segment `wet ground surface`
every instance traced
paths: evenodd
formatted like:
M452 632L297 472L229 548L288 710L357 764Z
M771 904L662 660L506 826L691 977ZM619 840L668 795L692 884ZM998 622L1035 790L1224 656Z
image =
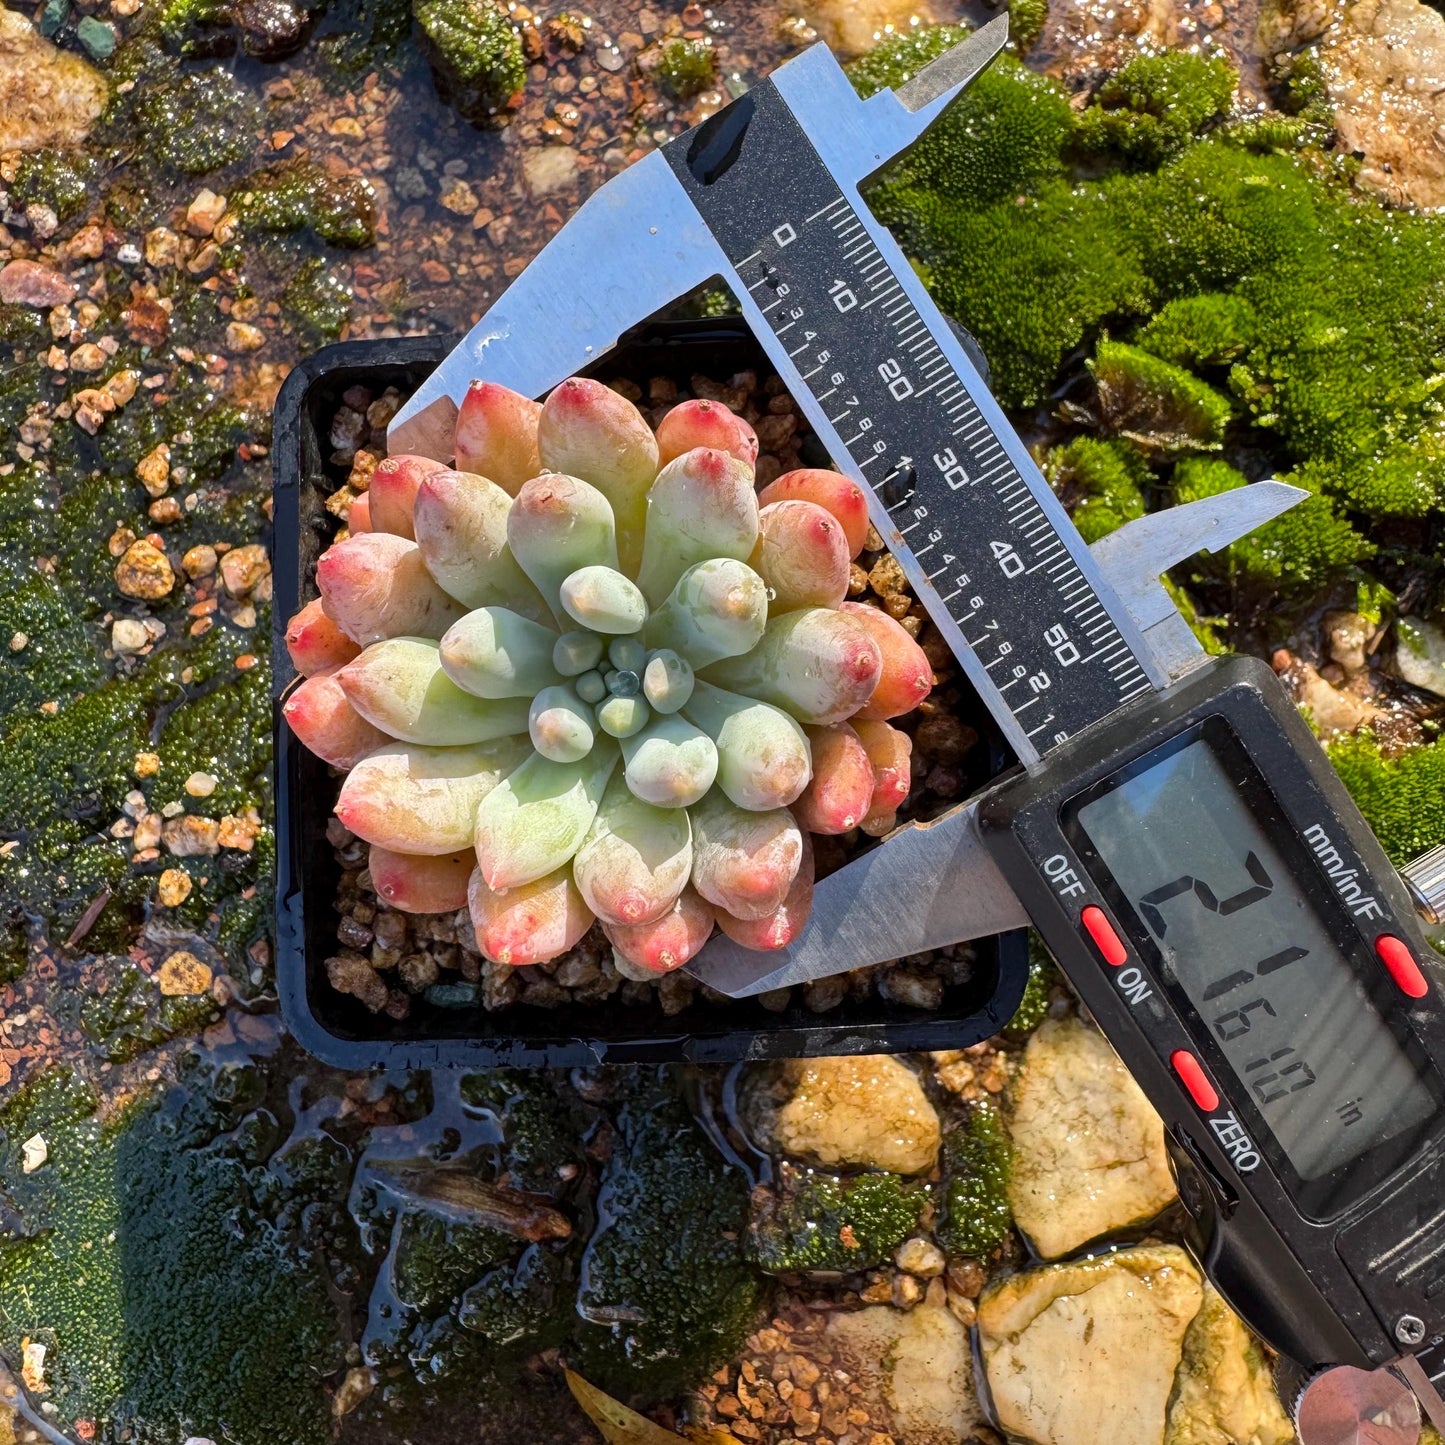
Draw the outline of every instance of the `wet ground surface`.
M870 1304L936 1324L928 1359L955 1361L943 1316L970 1327L988 1274L1030 1261L1017 1237L949 1235L947 1207L921 1201L920 1184L990 1177L986 1153L904 1174L847 1157L833 1169L904 1184L854 1215L881 1225L866 1268L811 1260L805 1284L786 1228L742 1246L757 1221L777 1223L778 1149L750 1144L733 1072L446 1076L347 1076L308 1061L278 1027L272 966L269 601L269 409L288 366L325 340L464 331L597 184L739 93L811 35L795 17L763 5L513 10L526 83L493 124L475 128L440 99L404 6L333 6L294 57L261 62L196 6L166 6L174 31L155 40L146 6L114 1L31 11L74 54L97 54L117 93L84 147L0 156L7 197L0 261L35 262L37 292L0 305L8 367L0 368L0 638L8 777L0 785L0 894L9 940L0 962L0 1351L29 1388L15 1420L0 1393L0 1439L278 1442L506 1441L514 1445L592 1438L561 1384L561 1360L672 1420L707 1418L741 1441L846 1440L852 1445L990 1437L964 1384L951 1385L946 1423L902 1425L825 1320ZM1366 720L1400 753L1430 736L1441 704L1380 667L1389 621L1346 606L1353 585L1322 594L1286 637L1257 604L1234 619L1233 641L1272 651L1301 698L1349 729ZM1079 95L1141 45L1219 48L1241 62L1245 105L1267 93L1250 4L1054 6L1031 60ZM982 1100L1002 1097L1022 1053L1019 1040L913 1062L947 1136L965 1136ZM1401 611L1438 607L1438 510L1381 529ZM830 1221L847 1265L858 1242L832 1196L801 1211ZM894 1264L895 1245L913 1235L952 1242L947 1269L921 1250ZM981 19L983 9L938 4L933 20ZM1204 594L1220 614L1237 594L1216 580ZM1042 412L1041 442L1078 428ZM358 436L335 438L339 481ZM647 1293L698 1276L676 1300ZM688 79L700 43L714 60ZM648 1334L676 1317L675 1340Z

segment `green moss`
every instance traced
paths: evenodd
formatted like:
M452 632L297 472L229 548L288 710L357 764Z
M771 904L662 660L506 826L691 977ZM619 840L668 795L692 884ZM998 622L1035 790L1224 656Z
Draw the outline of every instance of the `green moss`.
M1012 1224L1012 1216L1006 1192L1011 1168L1011 1148L997 1109L985 1100L975 1105L966 1125L946 1134L943 1144L943 1214L935 1232L941 1246L952 1256L985 1256L1005 1241Z
M289 235L308 232L327 244L354 249L369 247L375 240L375 196L370 184L358 177L333 175L313 162L291 161L270 167L248 177L247 188L238 198L238 208L246 228L258 234Z
M1028 978L1023 996L1013 1017L1004 1030L1005 1036L1016 1043L1022 1041L1039 1026L1047 1015L1051 991L1058 978L1057 966L1040 936L1031 930L1029 936Z
M1202 554L1186 565L1197 576L1219 579L1264 593L1282 590L1301 592L1323 588L1352 567L1372 557L1376 548L1337 512L1335 504L1311 486L1309 477L1299 475L1284 479L1311 489L1315 494L1276 519L1217 554ZM1245 477L1223 460L1190 457L1179 464L1174 475L1174 501L1184 503L1246 485Z
M21 155L16 165L15 176L10 186L12 202L24 207L33 204L48 206L63 223L83 211L96 184L97 168L93 160L82 153L56 150L42 150Z
M715 56L712 46L705 40L689 40L679 37L668 41L663 45L659 58L656 73L663 86L675 96L685 99L703 90L712 82L715 71Z
M1390 859L1397 865L1445 841L1445 739L1436 739L1432 744L1411 748L1396 757L1383 757L1375 738L1368 733L1339 736L1326 745L1330 758Z
M540 1194L557 1192L565 1173L575 1173L583 1165L581 1138L585 1122L572 1091L558 1089L548 1076L531 1071L500 1069L465 1075L460 1082L461 1099L469 1111L487 1115L495 1122L501 1137L495 1162L496 1170L518 1188Z
M261 116L252 93L223 65L182 71L153 51L132 56L140 72L134 92L118 101L114 121L127 126L142 164L156 163L167 175L206 176L236 164L255 152ZM145 42L132 42L138 50Z
M1089 364L1098 390L1101 415L1106 431L1129 438L1158 453L1169 454L1180 451L1221 449L1233 408L1230 399L1191 373L1135 346L1101 339Z
M754 1190L749 1228L749 1258L767 1273L862 1270L890 1261L898 1246L916 1230L928 1192L907 1186L897 1174L867 1173L847 1178L805 1170L783 1163L771 1190Z
M65 1427L80 1418L116 1421L137 1445L164 1445L199 1430L244 1445L320 1445L330 1439L330 1416L321 1380L343 1365L337 1297L328 1270L347 1248L344 1183L276 1170L268 1178L259 1166L291 1149L272 1109L256 1107L226 1079L205 1077L141 1098L102 1125L87 1087L66 1072L52 1071L35 1080L0 1112L0 1172L22 1229L0 1238L0 1349L14 1363L24 1336L47 1344L47 1398ZM19 1169L20 1144L37 1131L48 1141L49 1163L27 1177Z
M1010 39L1021 53L1027 53L1044 28L1048 14L1048 0L1009 0L1008 12L1010 19Z
M760 1282L746 1263L742 1245L748 1189L740 1172L723 1161L663 1076L641 1071L629 1081L627 1095L616 1117L613 1151L604 1173L597 1202L599 1224L587 1247L576 1308L588 1325L579 1336L579 1372L616 1392L658 1398L694 1384L739 1346L762 1299Z
M216 1020L220 1012L210 996L167 997L132 963L122 958L107 958L98 962L87 976L87 987L71 1000L78 1024L96 1052L110 1063L123 1063L180 1035L196 1033Z
M356 83L369 72L400 64L411 38L412 20L410 0L337 0L328 6L314 39L314 50L321 75L330 88L337 89Z
M177 55L189 58L226 56L232 54L236 45L232 0L166 0L152 20L168 50Z
M312 257L303 262L281 293L280 300L283 318L305 343L313 346L338 339L351 318L353 298L351 288L334 273L320 257Z
M23 348L34 348L43 345L50 336L43 314L31 308L0 302L0 345Z
M469 119L480 123L494 117L523 86L527 75L519 33L505 12L491 0L413 0L413 12L420 30L422 42L442 98Z
M1139 450L1127 441L1080 436L1048 453L1043 469L1050 483L1070 509L1075 524L1087 542L1092 542L1145 513L1144 489L1149 479L1148 466Z
M1062 153L1076 124L1065 92L1051 80L1033 73L1012 56L1002 55L948 108L891 174L896 182L912 190L931 191L973 208L1013 198L1064 172ZM969 34L965 27L941 26L891 37L848 68L853 84L865 97L885 88L894 88Z
M159 805L174 800L188 802L184 782L195 772L208 773L218 781L214 792L198 804L211 816L239 812L249 806L262 806L268 797L271 756L270 666L263 660L247 671L220 676L212 686L197 691L169 712L156 743L162 764L152 792Z
M1081 115L1076 140L1084 152L1116 158L1130 165L1154 167L1180 153L1205 126L1226 114L1237 82L1234 69L1225 59L1172 50L1156 55L1141 55L1130 61L1099 88L1095 102Z
M1241 357L1256 338L1259 320L1249 300L1233 293L1203 293L1179 297L1163 306L1138 333L1137 345L1168 363L1183 368L1215 368L1228 365Z

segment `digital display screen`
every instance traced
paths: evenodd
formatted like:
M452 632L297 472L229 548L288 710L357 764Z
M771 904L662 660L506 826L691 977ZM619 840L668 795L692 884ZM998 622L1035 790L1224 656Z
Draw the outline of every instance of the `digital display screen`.
M1203 734L1155 761L1118 774L1074 810L1075 822L1158 951L1166 977L1184 996L1238 1084L1230 1093L1249 1099L1295 1173L1304 1181L1320 1180L1390 1140L1418 1130L1436 1111L1435 1092L1372 1000L1347 949L1359 944L1324 911L1301 875L1314 865L1302 858L1292 866L1276 842L1283 830L1266 826L1245 794L1264 787L1242 755L1227 766Z

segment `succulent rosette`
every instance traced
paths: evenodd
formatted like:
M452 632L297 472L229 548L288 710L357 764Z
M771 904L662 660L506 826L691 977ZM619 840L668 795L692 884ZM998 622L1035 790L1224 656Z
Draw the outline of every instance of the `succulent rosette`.
M911 634L883 611L847 601L850 567L867 534L866 498L854 482L830 470L794 470L756 491L757 438L746 421L714 401L682 402L653 429L628 399L593 380L569 379L539 404L490 382L474 382L458 412L452 467L415 455L384 460L349 515L349 534L318 559L318 598L291 619L286 641L302 681L284 704L287 722L307 748L346 773L335 810L345 827L371 845L370 872L378 895L395 907L424 913L469 907L480 950L496 964L529 965L557 957L599 920L628 976L666 972L694 957L716 924L740 944L764 950L784 946L806 922L814 882L810 833L885 832L909 787L909 738L886 721L916 707L931 687L932 669Z

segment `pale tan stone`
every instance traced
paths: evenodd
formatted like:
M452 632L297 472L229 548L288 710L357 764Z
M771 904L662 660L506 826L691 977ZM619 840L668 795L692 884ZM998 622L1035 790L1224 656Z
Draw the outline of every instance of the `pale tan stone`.
M928 0L803 0L801 11L804 18L837 55L849 59L870 49L888 34L904 33L919 26L933 23L938 17Z
M830 1315L827 1328L827 1341L866 1399L877 1400L889 1411L890 1438L900 1445L956 1445L983 1421L972 1386L972 1367L968 1331L948 1308L941 1282L933 1282L922 1302L907 1312L884 1305Z
M936 1163L940 1140L940 1123L916 1073L894 1056L878 1055L836 1057L791 1061L782 1069L780 1091L784 1098L761 1111L763 1128L779 1151L831 1166L865 1166L905 1174L925 1173Z
M1165 1149L1162 1125L1152 1106L1100 1032L1074 1017L1059 1020L1048 1020L1032 1035L1012 1091L1008 1122L1015 1155L1008 1192L1016 1223L1045 1258L1059 1257L1100 1236L1153 1217L1177 1196Z
M1200 1275L1184 1251L1172 1245L1125 1250L1078 1263L1049 1266L1015 1275L985 1293L978 1305L980 1349L999 1422L1007 1433L1039 1445L1074 1445L1094 1441L1117 1445L1163 1445L1168 1407L1185 1333L1204 1299Z
M39 35L34 26L16 9L0 6L0 151L76 146L83 142L107 102L108 86L102 75L79 55L61 49Z
M157 981L161 994L170 997L197 996L208 992L211 986L212 972L209 966L189 951L179 950L165 959L157 973Z
M1212 1285L1205 1283L1203 1304L1186 1332L1166 1434L1166 1445L1289 1445L1296 1434L1275 1390L1271 1365L1258 1343Z

